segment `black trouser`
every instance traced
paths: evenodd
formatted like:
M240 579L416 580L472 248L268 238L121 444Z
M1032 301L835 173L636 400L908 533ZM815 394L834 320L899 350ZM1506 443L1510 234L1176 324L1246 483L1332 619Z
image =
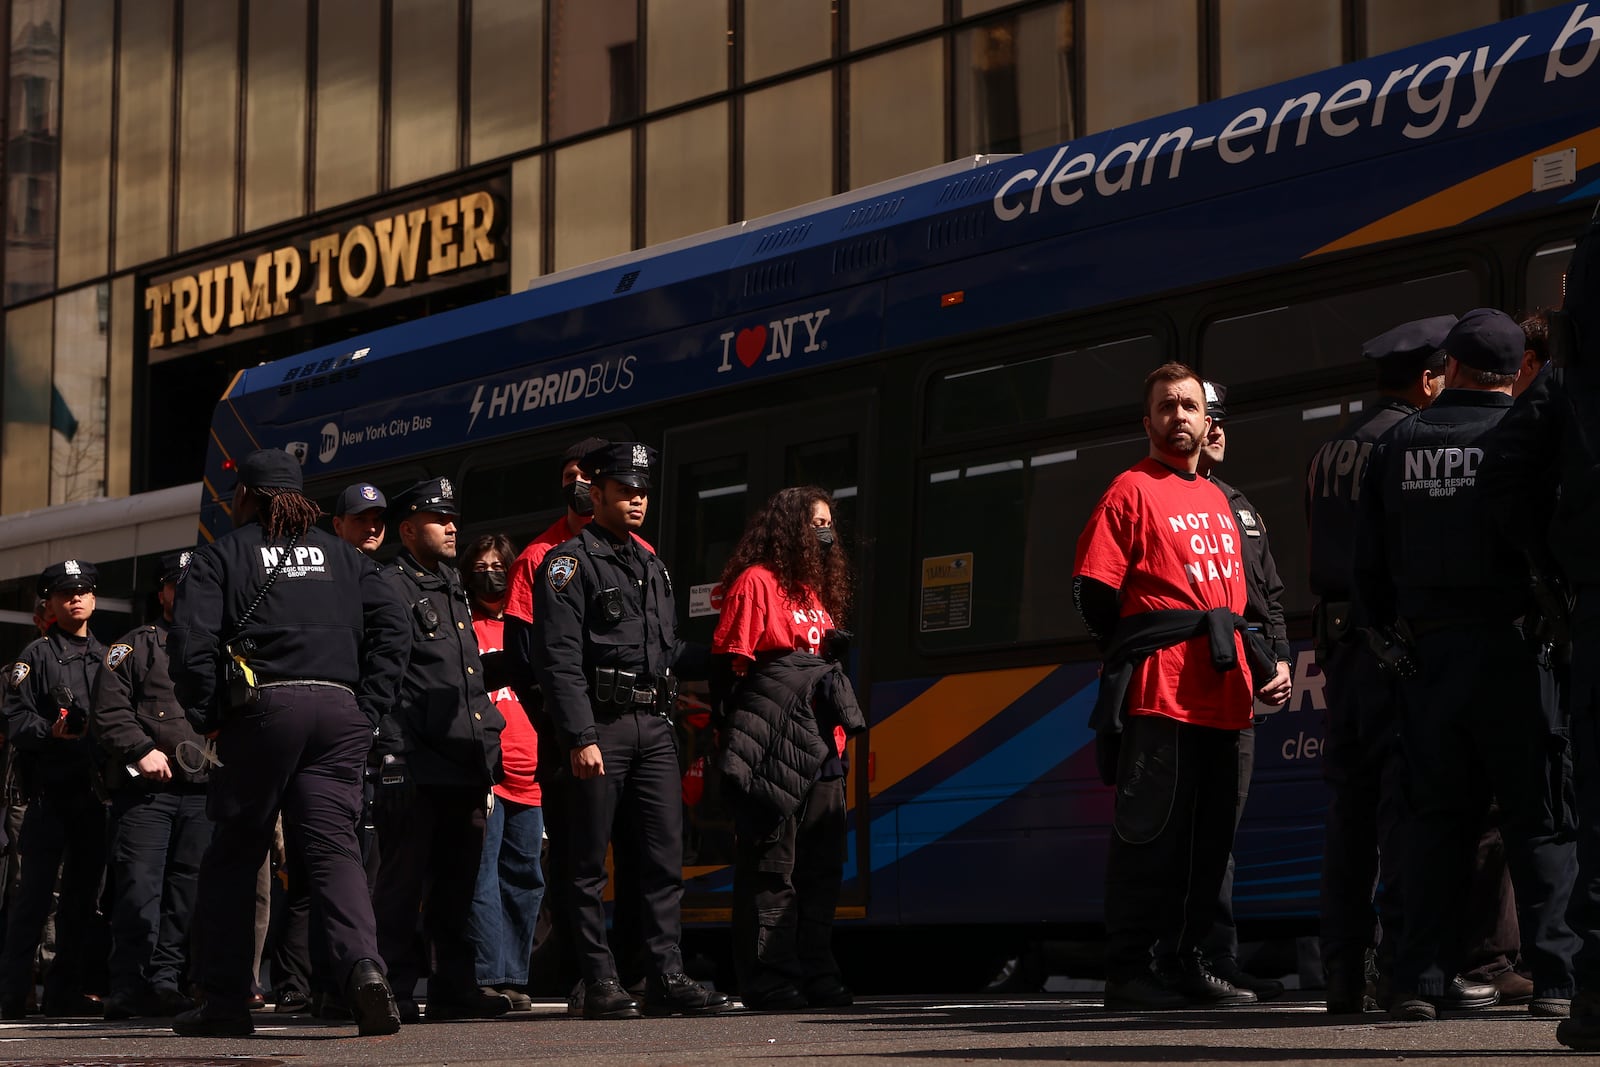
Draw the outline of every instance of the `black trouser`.
M591 779L568 779L568 794L558 804L568 837L571 880L567 903L581 976L587 983L618 975L607 941L603 893L606 882L605 855L620 813L624 808L633 830L618 839L619 846L633 849L637 859L637 892L631 899L619 896L614 903L617 913L634 908L650 969L657 975L682 972L679 938L682 885L682 814L681 781L672 726L668 720L644 708L614 715L598 714L596 726L605 774Z
M381 862L374 902L379 944L389 965L389 977L397 999L412 1000L417 982L428 971L418 951L415 933L419 907L433 952L434 967L429 986L429 999L463 1001L476 994L475 952L469 938L469 920L484 839L487 788L467 786L418 785L405 806L380 803L375 811Z
M189 934L202 859L213 833L202 787L149 788L132 782L112 796L110 865L113 884L112 941L108 970L110 994L120 998L137 998L150 990L181 990L185 977Z
M736 850L732 916L735 960L741 994L747 999L763 997L790 986L802 991L814 980L840 974L830 946L845 857L847 827L844 778L815 781L797 811L779 819L765 803L742 798L733 802Z
M1539 698L1539 680L1532 654L1512 625L1459 624L1426 631L1417 641L1420 673L1406 682L1401 734L1411 815L1406 824L1405 875L1407 890L1405 929L1395 967L1396 990L1439 997L1462 965L1453 952L1478 841L1492 795L1498 799L1523 941L1523 958L1540 996L1571 997L1574 986L1572 961L1579 943L1567 924L1566 909L1575 872L1574 830L1566 802L1566 735L1558 723L1551 722Z
M284 885L272 923L272 934L267 954L271 969L273 990L281 998L287 991L308 994L325 991L313 988L314 975L326 975L327 967L325 938L320 931L320 915L315 915L310 884L304 854L303 837L292 823L285 820L284 830L285 846Z
M1153 945L1168 943L1179 954L1196 952L1212 928L1218 895L1231 847L1238 791L1238 731L1183 724L1162 715L1130 715L1121 742L1113 827L1107 861L1105 908L1107 935L1107 980L1125 981L1148 972Z
M1385 673L1365 646L1353 643L1340 644L1318 658L1325 680L1326 710L1323 753L1324 780L1329 789L1320 893L1322 955L1329 964L1343 964L1351 974L1361 975L1366 951L1377 945L1386 970L1399 943L1404 912L1398 831L1404 817L1404 794L1398 742L1399 689L1392 675Z
M1207 961L1214 963L1224 960L1238 961L1239 941L1233 906L1233 891L1235 872L1235 857L1230 851L1218 895L1214 922L1211 930L1202 941L1202 951ZM1237 801L1234 816L1234 833L1235 837L1247 802L1250 784L1253 774L1255 733L1253 726L1239 731L1239 743Z
M85 781L79 790L51 790L30 800L20 829L19 852L23 860L21 881L10 907L4 949L0 956L0 1000L23 1000L33 986L34 957L61 873L56 925L56 957L45 975L44 1008L64 1004L80 994L87 964L85 953L104 874L106 853L106 810Z
M1569 907L1569 919L1582 944L1574 963L1578 985L1587 1000L1600 994L1600 586L1579 589L1574 625L1568 697L1577 789L1578 872ZM1585 1005L1584 1015L1593 1021L1593 1006Z
M245 1009L255 976L248 973L255 953L255 885L270 847L279 810L302 830L309 883L327 934L334 979L342 989L356 962L369 958L381 965L370 899L360 861L355 831L361 803L361 774L373 728L348 690L322 685L277 685L262 689L256 706L227 716L216 743L221 766L213 769L207 808L217 828L202 863L195 919L194 970L204 991L226 1009Z

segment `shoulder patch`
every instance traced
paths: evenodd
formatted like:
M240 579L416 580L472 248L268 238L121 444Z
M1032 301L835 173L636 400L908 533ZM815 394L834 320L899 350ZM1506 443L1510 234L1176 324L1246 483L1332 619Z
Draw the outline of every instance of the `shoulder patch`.
M547 579L552 590L559 592L569 583L577 569L578 561L575 556L563 555L549 561L547 568Z
M8 687L13 690L19 689L31 672L31 666L24 662L15 662L7 669L5 677Z
M107 669L114 670L133 652L133 648L130 644L119 643L112 645L108 652L105 662Z

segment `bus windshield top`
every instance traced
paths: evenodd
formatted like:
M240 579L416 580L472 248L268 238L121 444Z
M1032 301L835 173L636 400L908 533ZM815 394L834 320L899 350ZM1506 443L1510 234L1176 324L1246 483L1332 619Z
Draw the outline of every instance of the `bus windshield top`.
M216 533L215 503L233 486L225 461L255 447L288 448L317 477L744 384L752 380L1209 283L1386 241L1595 197L1600 190L1600 4L1579 4L1511 20L995 163L980 158L920 180L850 194L709 235L544 278L526 291L241 372L218 407L207 465L204 526Z

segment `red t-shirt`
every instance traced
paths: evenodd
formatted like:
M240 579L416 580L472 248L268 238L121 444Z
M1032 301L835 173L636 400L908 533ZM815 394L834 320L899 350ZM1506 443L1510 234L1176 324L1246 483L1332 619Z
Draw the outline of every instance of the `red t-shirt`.
M541 789L534 776L537 766L537 733L511 688L505 687L488 694L506 722L500 736L504 779L493 787L493 792L498 796L523 805L536 806L541 805ZM478 616L474 611L473 626L480 653L499 651L503 648L503 620Z
M754 660L758 653L803 650L817 656L825 633L834 625L831 616L813 591L806 589L804 602L798 603L785 597L773 572L763 565L755 565L741 572L725 589L713 590L712 601L720 606L720 618L712 638L711 649L714 654L731 654ZM843 756L846 736L842 727L835 724L830 732L823 726L825 737L831 732L836 755Z
M1242 614L1247 601L1238 530L1228 501L1211 480L1181 475L1149 457L1114 479L1078 540L1074 573L1119 590L1121 617L1162 609L1207 610L1223 606ZM1137 666L1128 693L1126 711L1134 715L1162 715L1190 724L1238 730L1250 725L1253 695L1241 634L1234 635L1241 669L1219 674L1211 664L1208 638L1202 635L1155 653Z
M533 584L538 568L550 550L572 538L592 520L586 517L575 529L569 524L570 514L564 515L528 544L512 565L508 577L507 601L504 612L528 623L533 623ZM634 540L653 554L653 547L635 533Z
M740 573L721 594L721 614L712 639L712 652L755 659L762 652L801 650L819 654L823 636L834 623L814 592L807 590L805 603L796 603L784 597L774 572L762 565L755 565Z

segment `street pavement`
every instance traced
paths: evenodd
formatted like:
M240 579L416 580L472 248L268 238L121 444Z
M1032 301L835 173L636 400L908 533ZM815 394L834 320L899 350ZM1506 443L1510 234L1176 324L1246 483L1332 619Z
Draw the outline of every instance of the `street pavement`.
M1555 1022L1532 1020L1522 1008L1505 1007L1456 1016L1433 1024L1394 1024L1379 1015L1332 1024L1312 994L1297 994L1254 1009L1133 1016L1105 1014L1093 995L945 998L869 997L848 1010L760 1015L739 1010L712 1018L598 1022L567 1019L563 1005L539 1002L533 1011L486 1022L419 1024L390 1037L357 1039L352 1027L257 1012L257 1034L249 1039L180 1039L158 1024L51 1021L0 1024L0 1064L185 1067L384 1067L497 1065L580 1061L594 1065L717 1064L763 1061L791 1064L949 1064L975 1062L1106 1064L1175 1063L1281 1063L1342 1065L1403 1060L1408 1064L1489 1065L1519 1059L1562 1060L1568 1055L1554 1040Z

